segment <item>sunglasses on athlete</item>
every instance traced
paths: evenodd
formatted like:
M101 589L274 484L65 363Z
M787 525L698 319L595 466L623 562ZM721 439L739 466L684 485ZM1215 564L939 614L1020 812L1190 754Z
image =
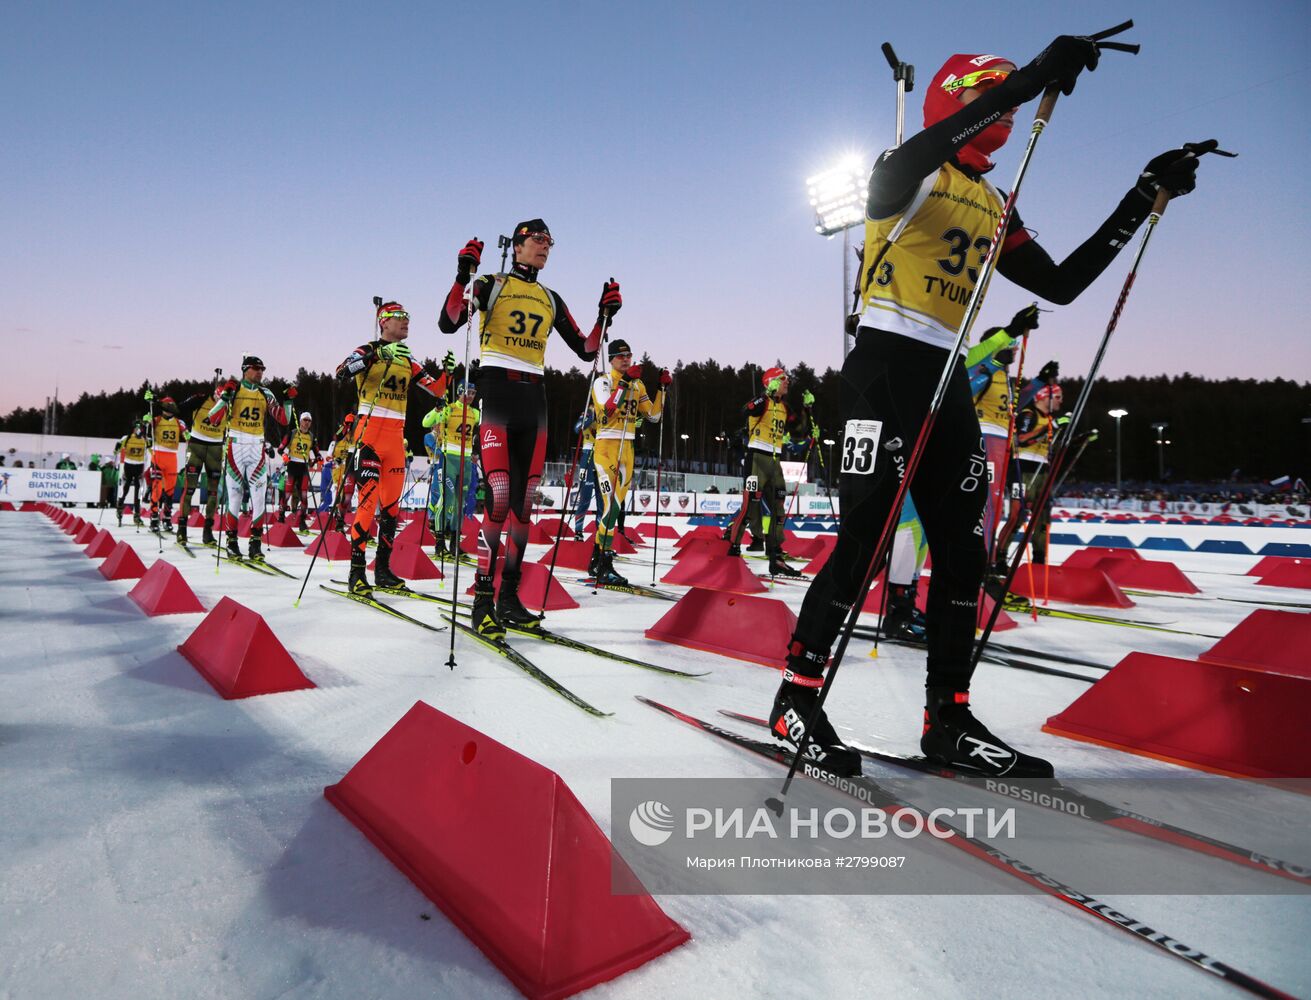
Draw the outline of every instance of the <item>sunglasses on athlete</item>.
M554 240L550 235L542 233L537 233L529 236L526 238L532 241L549 247L554 245Z
M386 319L390 318L409 319L409 313L405 311L387 311L379 314L378 318L380 322Z
M1002 69L984 69L950 80L942 85L942 89L948 93L953 94L960 90L974 88L985 90L997 85L1009 76L1011 71Z

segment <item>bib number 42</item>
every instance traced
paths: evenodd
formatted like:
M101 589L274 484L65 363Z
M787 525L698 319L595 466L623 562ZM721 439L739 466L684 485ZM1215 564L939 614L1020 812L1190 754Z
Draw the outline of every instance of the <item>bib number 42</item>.
M849 420L845 426L842 451L841 474L864 475L872 474L875 470L875 461L883 423L875 420Z

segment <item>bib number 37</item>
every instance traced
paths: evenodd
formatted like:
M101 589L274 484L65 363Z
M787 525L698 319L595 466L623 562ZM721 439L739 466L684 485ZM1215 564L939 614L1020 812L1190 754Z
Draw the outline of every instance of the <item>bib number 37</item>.
M875 461L883 423L875 420L848 420L844 432L841 468L842 474L865 475L872 474L875 470Z

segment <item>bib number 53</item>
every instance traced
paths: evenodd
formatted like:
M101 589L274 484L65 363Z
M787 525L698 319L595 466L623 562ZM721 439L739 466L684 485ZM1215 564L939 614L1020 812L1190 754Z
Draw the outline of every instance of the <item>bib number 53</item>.
M875 470L875 461L882 428L882 422L873 420L849 420L845 425L840 473L846 474L863 475L872 474Z

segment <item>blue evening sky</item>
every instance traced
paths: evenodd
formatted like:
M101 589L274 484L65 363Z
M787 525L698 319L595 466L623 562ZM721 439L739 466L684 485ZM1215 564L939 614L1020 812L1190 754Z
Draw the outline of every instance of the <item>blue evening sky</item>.
M840 360L841 242L815 236L803 181L847 150L872 156L892 141L895 89L878 45L887 39L918 71L907 126L919 128L923 88L951 52L992 52L1024 63L1060 32L1092 32L1134 16L1141 56L1110 54L1060 105L1036 152L1019 208L1058 261L1097 226L1153 154L1185 141L1216 137L1241 159L1205 158L1197 192L1171 206L1154 238L1103 372L1311 377L1307 265L1309 144L1305 81L1311 5L1167 0L1150 4L591 3L479 4L8 3L0 36L0 233L0 335L11 348L0 408L37 404L59 384L61 396L236 366L243 351L261 353L275 375L330 368L372 331L372 294L400 299L411 310L415 353L434 356L454 342L436 333L436 313L453 277L455 252L472 235L493 242L521 218L545 217L558 241L544 278L589 327L602 281L615 275L626 300L614 330L661 364L704 359L837 365ZM1074 373L1087 367L1130 262L1128 251L1074 304L1045 317L1032 350ZM1027 296L998 278L981 321L1003 323ZM1028 106L992 177L1009 187L1032 113ZM553 343L547 361L568 367L568 348Z

